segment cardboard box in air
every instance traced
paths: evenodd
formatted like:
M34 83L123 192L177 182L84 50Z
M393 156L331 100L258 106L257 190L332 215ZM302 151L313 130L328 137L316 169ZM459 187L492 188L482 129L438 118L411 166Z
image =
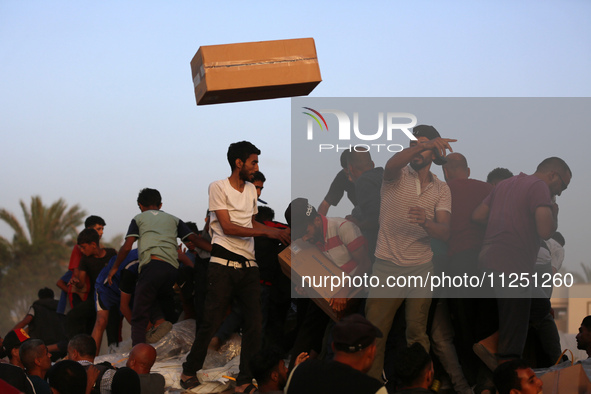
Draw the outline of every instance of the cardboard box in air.
M282 272L292 280L292 282L298 286L302 287L302 277L307 276L319 278L321 277L334 276L342 277L343 271L333 263L314 245L301 239L293 241L290 246L282 251L278 256ZM334 321L338 321L343 315L335 313L329 303L330 299L342 288L336 288L331 291L330 280L327 281L327 286L311 287L307 279L305 289L308 293L311 299ZM344 312L345 314L351 311L358 303L359 299L352 298ZM352 297L360 293L361 289L353 289L349 296ZM315 283L318 284L318 278Z
M191 67L197 105L213 104L308 95L321 81L320 71L313 38L296 39L207 46L201 46L191 62Z

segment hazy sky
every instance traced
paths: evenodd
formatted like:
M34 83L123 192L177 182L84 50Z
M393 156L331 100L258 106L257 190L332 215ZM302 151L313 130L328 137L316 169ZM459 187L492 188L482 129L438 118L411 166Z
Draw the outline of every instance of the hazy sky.
M591 3L587 1L455 1L311 2L111 1L89 2L0 1L0 206L20 215L19 199L28 203L32 195L41 195L47 205L60 197L106 219L105 239L126 231L130 219L139 211L136 205L137 191L146 186L160 189L166 211L202 226L207 203L207 184L231 173L225 157L228 144L247 138L261 149L260 168L267 177L263 198L275 209L280 220L290 199L291 161L306 159L291 150L290 99L282 99L196 107L189 63L200 45L308 37L315 39L323 82L312 92L311 97L587 97L591 91ZM489 170L500 165L531 174L542 158L553 155L564 157L574 172L572 184L560 199L560 229L567 239L566 264L573 268L589 260L585 246L590 215L585 202L591 190L591 177L587 173L590 140L587 123L574 125L565 118L564 127L551 131L505 129L497 135L476 130L456 136L452 126L439 131L443 134L461 139L456 149L467 156L475 178L483 179ZM0 235L11 236L7 226L0 224Z

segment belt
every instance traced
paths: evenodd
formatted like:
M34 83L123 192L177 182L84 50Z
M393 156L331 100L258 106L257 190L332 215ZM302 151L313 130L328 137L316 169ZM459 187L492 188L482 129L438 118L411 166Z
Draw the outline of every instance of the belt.
M249 260L245 260L244 262L228 260L218 257L213 256L210 258L210 262L212 262L234 268L235 269L249 268L254 267L258 267L258 266L255 261Z

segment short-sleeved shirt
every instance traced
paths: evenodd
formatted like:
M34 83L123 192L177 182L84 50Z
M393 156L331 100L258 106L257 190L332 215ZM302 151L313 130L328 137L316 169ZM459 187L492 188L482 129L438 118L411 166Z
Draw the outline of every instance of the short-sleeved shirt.
M450 227L450 233L448 255L452 256L465 250L478 250L481 248L486 227L472 221L472 214L474 211L490 193L493 187L491 184L477 180L465 178L467 179L455 179L447 183L450 189L452 198L452 213Z
M83 256L78 267L80 271L85 271L88 276L90 285L89 293L92 295L95 288L95 283L98 276L101 271L108 263L111 258L117 255L116 249L109 248L105 248L105 255L102 257L87 256Z
M353 275L357 268L357 263L352 257L350 253L367 244L366 238L362 235L360 229L352 222L342 218L328 218L321 215L322 222L323 242L317 242L316 245L333 263L347 273Z
M101 272L97 278L95 286L96 287L95 296L100 299L101 307L104 306L104 309L110 309L111 306L120 306L120 293L125 289L129 291L123 291L128 294L132 294L137 280L139 262L137 249L133 249L119 266L117 271L112 279L112 284L108 284L108 275L116 260L116 257L113 257ZM129 273L133 278L130 283L124 284L124 273Z
M338 205L344 194L346 192L348 198L354 206L357 204L355 187L354 183L349 180L347 173L343 170L338 172L330 186L326 196L325 196L324 200L333 206Z
M451 194L448 186L431 173L432 181L422 190L418 174L409 165L402 169L399 179L391 181L384 180L381 190L380 226L375 254L377 258L389 261L401 266L413 266L430 262L433 255L430 244L430 238L425 229L415 223L410 223L408 216L409 209L416 206L424 208L426 212L426 218L434 221L436 210L451 212Z
M540 238L537 232L535 214L537 207L552 206L550 191L548 185L536 176L521 173L498 184L483 202L489 207L488 223L479 260L482 267L500 272L513 273L532 272L540 246Z
M138 238L138 246L140 266L140 272L144 265L150 262L152 255L170 264L175 268L179 268L177 246L177 238L185 239L191 232L184 222L174 216L159 210L149 210L141 213L134 217L131 222L126 237L134 237Z
M220 210L227 210L230 218L230 222L238 226L246 228L252 228L253 216L258 212L257 203L257 195L255 186L251 182L246 182L242 192L235 189L230 183L228 178L210 183L209 190L210 232L212 236L212 244L217 244L230 251L243 257L248 260L255 261L254 246L254 241L253 237L243 237L228 235L224 234L222 227L217 218L215 211ZM216 263L216 258L212 256L211 261Z

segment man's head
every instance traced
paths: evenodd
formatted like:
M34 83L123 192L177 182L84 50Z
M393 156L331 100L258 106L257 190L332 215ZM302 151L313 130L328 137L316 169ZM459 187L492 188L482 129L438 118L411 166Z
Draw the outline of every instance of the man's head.
M20 357L19 351L21 344L30 338L28 334L22 329L10 331L5 337L3 341L3 346L11 364L20 366L22 365Z
M358 314L352 314L340 320L334 327L332 332L333 338L333 348L335 352L335 361L342 362L364 373L369 370L374 360L376 352L375 340L383 336L380 330L362 316Z
M429 355L420 343L416 342L409 347L403 350L396 359L394 366L394 371L396 375L400 380L403 388L422 388L427 389L432 385L434 373L433 365Z
M561 245L563 248L565 245L565 239L563 235L560 232L556 231L552 236L551 238Z
M258 206L258 212L255 217L259 222L270 221L274 220L274 216L275 214L273 209L267 206Z
M260 198L262 191L264 187L264 183L266 180L265 176L260 171L256 171L253 176L251 181L255 187L257 192L257 197Z
M104 229L106 225L105 221L100 217L98 216L92 215L85 219L85 228L92 228L96 230L99 234L99 237L102 237Z
M354 183L364 172L371 170L376 166L372 160L371 155L369 151L357 151L351 151L348 156L348 173L350 178Z
M542 393L542 381L537 377L533 371L525 361L521 359L516 359L500 364L495 370L493 376L494 383L497 389L499 394L523 394Z
M54 394L80 394L85 392L87 383L87 376L85 368L77 362L72 360L63 360L53 365L46 374L46 378Z
M440 165L446 162L444 158L438 158L432 150L428 150L417 154L410 162L410 166L416 171L418 171L425 167L430 168L431 163L433 162ZM415 141L411 141L409 146L414 146L421 143L441 137L439 133L433 126L423 125L418 125L413 128L413 135L418 139Z
M48 371L51 366L51 355L43 341L39 339L27 339L20 347L19 352L21 361L27 372L33 375L44 377L46 372Z
M307 199L303 198L297 198L291 202L286 211L286 218L291 227L291 231L292 239L304 238L305 241L315 242L322 239L322 221L321 217L313 206L309 204Z
M455 179L465 179L469 178L470 174L470 169L468 166L465 156L459 153L451 153L446 156L447 162L442 166L446 183Z
M499 167L494 169L487 175L487 179L486 182L494 186L503 180L510 178L514 176L512 172L509 169Z
M158 190L148 188L144 188L139 192L137 200L138 205L143 213L146 210L159 210L162 205L162 199L160 194Z
M576 337L577 344L577 348L581 350L585 350L591 358L591 314L590 316L585 317L582 322L578 333Z
M287 381L287 374L288 370L284 361L284 356L278 349L271 347L265 347L252 357L250 363L251 371L259 386L259 391L263 393L269 391L273 391L283 390Z
M237 170L241 180L246 181L251 181L254 175L258 170L258 157L261 153L259 149L251 143L247 141L240 141L242 142L237 142L230 145L227 154L227 158L233 173Z
M139 374L146 374L150 373L151 368L154 364L156 359L157 353L154 347L145 343L141 343L134 346L131 351L127 362L126 366L130 368Z
M563 191L567 189L572 177L572 173L565 161L557 157L551 157L542 161L538 166L535 174L543 180L548 186L552 196L560 196Z
M89 335L85 334L78 334L69 341L67 350L68 358L75 361L85 360L93 362L97 352L97 348L95 340Z
M99 245L100 239L99 235L95 229L88 228L81 231L77 239L77 243L82 253L86 256L93 256L97 254L99 250Z
M38 291L38 297L40 300L43 299L54 299L54 294L53 290L47 287L44 287Z

